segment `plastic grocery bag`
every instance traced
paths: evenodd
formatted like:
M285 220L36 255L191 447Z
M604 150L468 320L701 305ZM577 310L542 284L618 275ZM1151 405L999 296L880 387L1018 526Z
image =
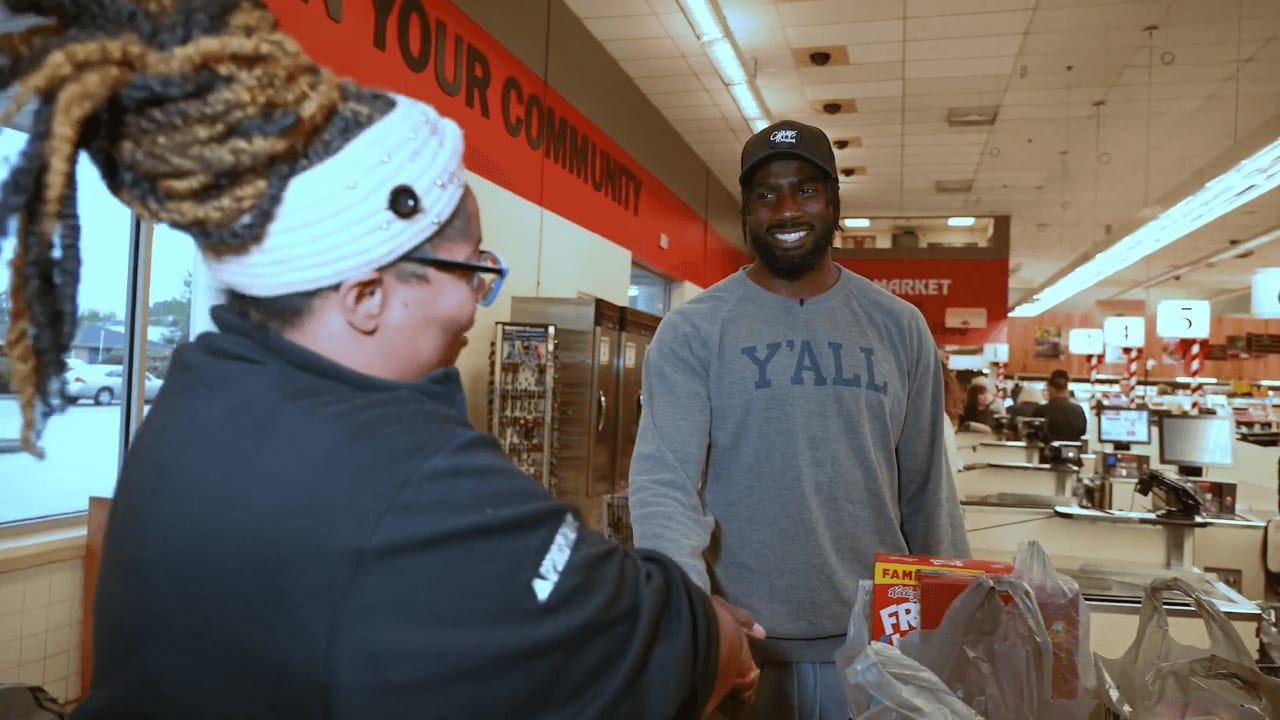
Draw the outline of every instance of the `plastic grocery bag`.
M1101 689L1111 714L1124 720L1189 720L1193 718L1229 718L1233 720L1264 720L1280 718L1280 680L1268 677L1260 671L1243 642L1224 614L1189 583L1179 577L1153 581L1145 590L1136 638L1121 658L1111 659L1096 656ZM1205 623L1209 639L1209 648L1203 649L1185 645L1174 640L1170 634L1162 597L1166 591L1181 592L1190 598Z
M849 707L853 720L983 720L980 716L956 697L934 674L890 645L878 642L861 645L863 651L849 662L837 662L844 686L857 690L865 700Z
M996 720L1043 720L1049 716L1051 698L1053 647L1031 590L1026 583L1009 576L979 575L951 604L936 629L917 631L903 638L900 645L903 654L917 661L936 675L962 701L982 716Z
M1075 720L1088 717L1097 705L1095 692L1096 678L1093 658L1089 645L1089 611L1078 583L1073 579L1056 571L1048 554L1039 542L1033 540L1021 544L1014 560L1013 577L1025 582L1033 593L1050 641L1053 654L1051 672L1050 706L1045 720Z

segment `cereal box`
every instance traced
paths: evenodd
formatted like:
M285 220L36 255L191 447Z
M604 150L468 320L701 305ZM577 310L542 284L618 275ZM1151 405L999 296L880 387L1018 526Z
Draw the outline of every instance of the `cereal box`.
M870 639L894 645L905 635L921 627L920 586L915 574L922 569L977 574L1012 574L1013 564L1009 562L923 556L899 555L881 553L876 556L872 602L872 616L870 620Z

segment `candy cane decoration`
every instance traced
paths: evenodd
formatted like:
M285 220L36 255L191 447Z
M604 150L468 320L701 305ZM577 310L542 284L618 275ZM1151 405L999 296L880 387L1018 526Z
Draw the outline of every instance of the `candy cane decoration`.
M1139 363L1142 353L1142 348L1128 348L1126 350L1127 362L1125 390L1129 407L1136 406L1136 381Z
M1203 367L1204 355L1204 343L1201 339L1191 340L1191 346L1186 357L1187 368L1191 379L1191 396L1190 411L1197 414L1203 402L1203 387L1199 380L1200 373Z

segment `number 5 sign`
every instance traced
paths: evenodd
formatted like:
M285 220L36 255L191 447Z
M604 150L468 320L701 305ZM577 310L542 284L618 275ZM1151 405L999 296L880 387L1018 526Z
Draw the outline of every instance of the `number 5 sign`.
M1156 323L1158 336L1168 338L1203 339L1210 337L1211 310L1209 300L1165 300L1158 303Z

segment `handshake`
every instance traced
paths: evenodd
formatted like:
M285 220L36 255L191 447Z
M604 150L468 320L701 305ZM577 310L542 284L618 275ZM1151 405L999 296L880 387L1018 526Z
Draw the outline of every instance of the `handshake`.
M747 637L765 638L765 631L754 619L750 612L730 603L722 597L713 594L711 599L719 626L719 668L714 689L707 707L707 716L718 710L731 717L750 706L753 701L760 672L752 657Z

